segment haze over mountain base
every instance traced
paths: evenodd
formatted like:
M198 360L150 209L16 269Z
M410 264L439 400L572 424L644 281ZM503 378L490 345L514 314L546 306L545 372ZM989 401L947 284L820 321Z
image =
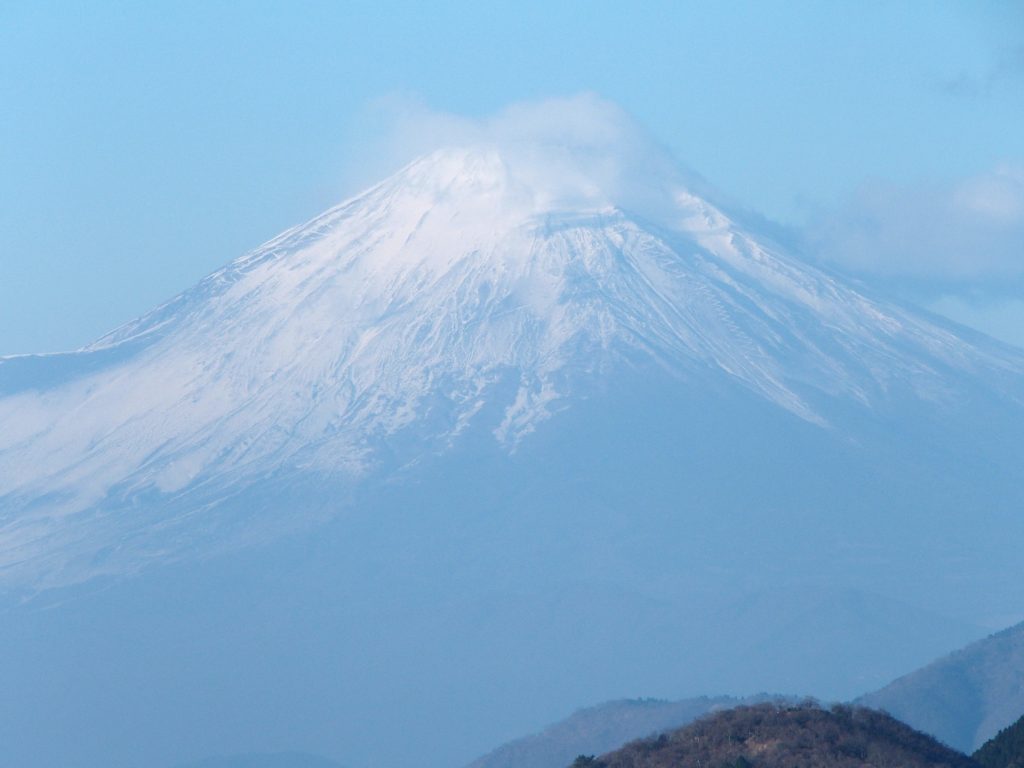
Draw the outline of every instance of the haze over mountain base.
M584 703L640 694L667 698L710 691L745 694L768 690L843 699L874 688L983 632L886 597L927 604L938 587L949 600L938 607L971 615L957 593L974 594L980 581L963 585L949 539L989 552L990 581L1015 568L1013 538L997 536L985 517L959 515L966 478L956 469L965 456L948 456L942 476L886 471L891 461L878 445L860 446L744 395L679 400L674 379L648 374L621 384L636 400L617 410L618 391L593 396L537 431L530 446L507 456L479 437L342 506L333 522L240 551L150 569L134 577L56 591L4 611L0 644L17 663L8 676L0 729L16 764L129 767L164 756L182 761L216 753L304 748L352 764L404 765L427 750L437 766L462 764L508 738L537 728ZM950 538L929 545L918 532L940 513ZM924 513L903 507L912 490ZM245 516L245 498L232 514Z

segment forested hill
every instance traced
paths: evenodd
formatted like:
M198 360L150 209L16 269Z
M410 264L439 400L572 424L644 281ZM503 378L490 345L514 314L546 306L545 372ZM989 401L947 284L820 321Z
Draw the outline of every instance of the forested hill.
M715 768L861 768L916 768L920 766L942 766L948 768L978 768L973 760L883 713L863 708L842 706L828 709L812 704L797 706L764 704L728 710L711 715L681 729L656 737L633 742L618 750L598 758L581 756L573 764L573 768L689 768L694 765Z
M1013 724L1004 729L980 748L974 755L974 759L984 768L1024 768L1024 716Z

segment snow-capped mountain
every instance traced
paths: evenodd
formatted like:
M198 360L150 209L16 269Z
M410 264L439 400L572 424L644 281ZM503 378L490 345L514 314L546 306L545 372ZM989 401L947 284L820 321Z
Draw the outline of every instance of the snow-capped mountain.
M1018 610L1024 476L1024 358L1016 351L905 309L807 263L650 151L632 159L567 143L508 140L433 152L352 199L242 257L153 312L77 352L0 359L0 651L4 696L0 696L0 764L119 768L187 762L206 755L303 749L365 765L456 765L587 702L626 697L758 693L790 681L823 698L853 696L968 640L975 625Z
M231 263L163 306L75 353L5 358L0 364L0 565L7 580L74 581L105 570L131 569L145 559L173 557L211 537L220 502L255 484L297 473L351 488L453 447L469 429L481 432L508 454L530 441L531 434L623 371L661 370L678 379L680 390L734 386L822 430L834 429L838 413L862 412L877 417L906 399L942 406L962 400L977 385L1013 397L1024 373L1022 358L994 344L967 342L955 332L864 292L786 253L674 179L660 181L638 211L583 166L549 169L536 157L484 146L436 151L370 189Z

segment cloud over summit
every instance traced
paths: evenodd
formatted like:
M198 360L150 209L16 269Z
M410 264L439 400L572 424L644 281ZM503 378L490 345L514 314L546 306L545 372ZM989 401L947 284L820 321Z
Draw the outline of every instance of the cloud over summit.
M910 183L879 180L863 183L843 204L822 211L799 229L773 223L737 205L750 190L734 189L727 196L689 169L623 108L592 93L514 103L489 116L467 117L431 109L418 100L395 96L377 101L363 116L363 126L351 143L362 148L359 187L372 183L414 160L442 149L476 149L499 155L513 182L543 200L540 207L593 208L616 206L669 227L678 216L681 190L689 191L726 211L735 221L752 226L782 242L801 242L807 256L864 276L897 281L909 299L1014 342L1018 337L998 332L1005 322L1007 301L1016 302L1024 277L1024 163L1009 161L968 177ZM991 310L996 312L991 322L976 319Z
M429 109L420 102L396 97L379 101L368 113L366 132L372 134L372 161L363 163L360 176L370 181L417 158L445 148L475 148L497 152L520 184L549 195L565 205L612 205L640 212L657 219L671 208L673 197L682 187L707 197L714 194L705 180L685 168L620 106L593 94L586 93L573 96L515 103L488 117L471 118Z

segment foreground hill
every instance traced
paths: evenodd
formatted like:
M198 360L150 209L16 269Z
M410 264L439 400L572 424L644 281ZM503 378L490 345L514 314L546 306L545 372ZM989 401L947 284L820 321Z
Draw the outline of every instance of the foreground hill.
M959 749L971 752L1024 714L1024 622L970 645L901 678L880 690L860 698L857 703L883 709L915 727Z
M883 713L862 708L836 707L828 710L812 705L794 707L765 704L751 707L741 707L711 715L674 732L632 743L598 759L579 758L574 765L598 768L681 768L685 766L732 766L747 768L864 768L915 768L919 766L942 766L946 768L975 768L972 760Z

